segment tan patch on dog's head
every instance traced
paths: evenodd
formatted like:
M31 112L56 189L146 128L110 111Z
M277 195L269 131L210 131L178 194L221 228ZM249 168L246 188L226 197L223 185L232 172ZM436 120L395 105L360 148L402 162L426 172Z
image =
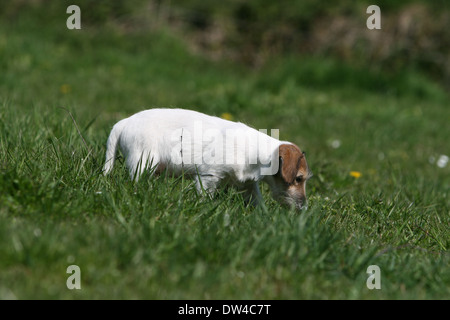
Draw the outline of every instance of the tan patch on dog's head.
M280 194L284 194L283 201L294 205L299 208L306 205L306 182L312 175L311 171L310 171L306 160L305 153L300 150L300 148L292 144L282 144L279 148L279 153L280 167L277 175L284 185L282 188L284 191ZM280 193L281 189L277 192Z
M279 146L280 167L281 165L280 172L281 176L287 184L294 184L296 179L301 176L305 179L309 178L310 172L306 160L305 154L295 145L287 144L283 144Z

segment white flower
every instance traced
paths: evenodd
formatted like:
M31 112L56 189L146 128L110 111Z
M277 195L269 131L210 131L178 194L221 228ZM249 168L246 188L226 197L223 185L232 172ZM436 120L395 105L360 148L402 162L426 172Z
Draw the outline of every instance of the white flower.
M332 148L336 149L340 147L341 145L341 141L336 139L337 140L333 140L330 144Z
M436 163L439 168L444 168L447 164L449 160L449 157L446 155L440 155L439 159L437 161L437 163Z

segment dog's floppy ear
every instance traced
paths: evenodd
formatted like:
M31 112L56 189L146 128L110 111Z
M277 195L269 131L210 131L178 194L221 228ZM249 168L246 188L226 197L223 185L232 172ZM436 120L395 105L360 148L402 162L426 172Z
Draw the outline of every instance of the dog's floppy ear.
M279 166L280 168L278 172L286 183L293 183L297 175L300 165L302 155L300 151L296 146L287 144L282 144L279 148L279 158L280 156Z

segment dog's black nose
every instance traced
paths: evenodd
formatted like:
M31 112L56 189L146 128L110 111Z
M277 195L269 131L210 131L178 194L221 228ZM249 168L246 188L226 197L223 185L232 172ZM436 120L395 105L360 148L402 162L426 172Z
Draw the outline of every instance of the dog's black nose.
M301 210L307 210L308 206L307 204L307 200L306 197L301 197L298 203L298 209Z

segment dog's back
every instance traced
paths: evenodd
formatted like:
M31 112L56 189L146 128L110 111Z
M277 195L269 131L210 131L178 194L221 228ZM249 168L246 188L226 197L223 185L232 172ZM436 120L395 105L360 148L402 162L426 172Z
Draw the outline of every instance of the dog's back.
M185 171L193 173L198 169L198 165L203 165L203 151L209 148L213 148L218 142L216 136L211 136L209 141L204 141L204 133L215 132L224 137L227 130L231 132L239 132L245 135L250 130L257 131L241 123L230 121L191 110L181 109L157 109L142 111L118 122L113 128L107 142L106 162L103 170L105 175L110 172L114 164L115 155L119 146L126 159L126 163L133 177L138 176L147 168L162 163L167 168L171 168L173 172L179 171L181 165ZM182 162L173 161L178 158ZM226 141L219 141L223 145Z

